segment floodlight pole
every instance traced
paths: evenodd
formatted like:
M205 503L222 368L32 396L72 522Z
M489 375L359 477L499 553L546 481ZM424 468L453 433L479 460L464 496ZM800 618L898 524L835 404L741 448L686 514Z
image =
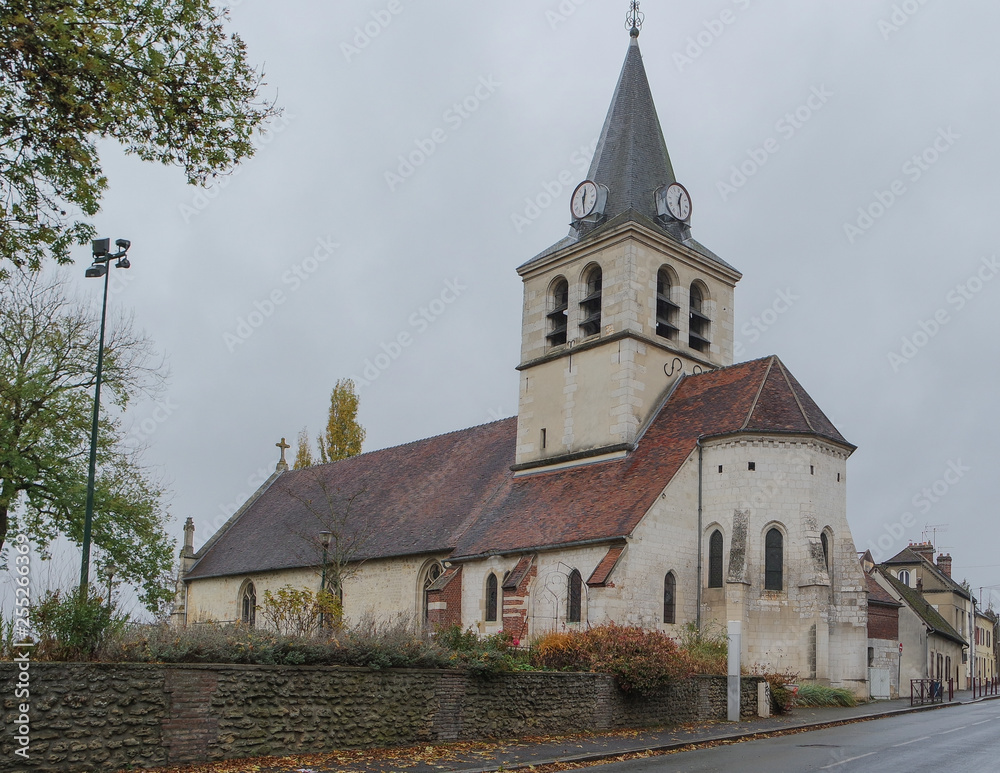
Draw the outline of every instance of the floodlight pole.
M126 257L131 242L119 239L115 244L122 249L116 254L109 253L110 240L102 239L93 241L93 251L94 263L87 273L88 278L103 275L104 281L101 323L100 330L90 451L88 481L82 551L80 590L80 600L86 599L89 588L89 576L92 526L95 493L96 463L99 430L100 400L103 370L103 356L106 325L106 317L110 270L110 261L117 259L116 267L129 269L130 265Z

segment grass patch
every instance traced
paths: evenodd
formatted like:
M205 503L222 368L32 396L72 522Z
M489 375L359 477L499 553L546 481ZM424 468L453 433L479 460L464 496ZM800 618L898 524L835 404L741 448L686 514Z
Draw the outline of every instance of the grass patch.
M796 705L806 707L853 707L859 704L852 691L842 688L833 688L815 684L801 684L796 699Z

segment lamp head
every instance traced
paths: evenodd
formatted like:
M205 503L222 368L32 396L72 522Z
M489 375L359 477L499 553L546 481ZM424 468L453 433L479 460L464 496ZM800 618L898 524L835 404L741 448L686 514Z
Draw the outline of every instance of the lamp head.
M323 545L324 549L328 549L331 543L333 534L329 531L321 531L320 536L321 544Z
M108 271L108 267L106 263L95 264L87 268L84 275L88 278L100 278L106 275Z
M118 239L115 244L121 251L126 251L130 248L131 244L130 240L122 239Z
M110 251L110 238L104 238L102 239L98 239L92 240L92 251L95 259L106 256Z
M116 268L125 269L129 269L131 265L127 257L122 257L115 265Z

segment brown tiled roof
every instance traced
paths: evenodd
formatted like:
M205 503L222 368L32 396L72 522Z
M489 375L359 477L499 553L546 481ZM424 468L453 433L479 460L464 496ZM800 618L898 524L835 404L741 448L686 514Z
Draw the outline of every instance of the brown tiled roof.
M775 356L682 379L624 459L517 476L511 472L516 442L516 418L281 476L205 554L189 574L189 578L236 574L320 564L319 551L307 538L322 529L307 503L322 504L331 492L339 511L353 494L346 535L370 534L357 558L373 558L436 552L450 553L455 560L493 553L514 553L582 543L612 542L629 536L702 438L740 433L790 433L821 436L853 450Z
M625 549L625 545L619 546L612 546L608 552L595 569L591 576L587 581L587 585L591 587L600 587L606 585L611 574Z
M866 574L866 578L868 593L868 603L895 607L900 607L903 605L897 601L876 581L871 576Z

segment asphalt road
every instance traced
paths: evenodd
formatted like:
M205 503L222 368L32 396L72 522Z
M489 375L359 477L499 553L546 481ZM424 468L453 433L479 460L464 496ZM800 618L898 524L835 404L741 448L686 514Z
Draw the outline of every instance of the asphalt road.
M803 773L810 771L829 771L833 773L952 773L971 771L986 773L1000 770L1000 700L980 703L866 722L787 736L597 767L601 773Z

